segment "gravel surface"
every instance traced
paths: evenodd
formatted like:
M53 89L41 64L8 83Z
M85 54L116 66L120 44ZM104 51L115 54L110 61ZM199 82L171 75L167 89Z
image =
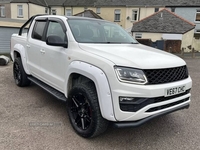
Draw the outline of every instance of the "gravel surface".
M108 150L112 149L119 150L185 150L200 150L200 98L199 94L200 90L200 59L189 59L185 59L188 64L190 74L193 80L192 96L192 100L190 108L173 113L153 120L141 126L136 128L116 129L109 127L107 131L101 136L91 139L85 139L78 136L73 130L69 122L64 103L59 101L36 85L32 84L31 86L24 88L17 87L14 82L12 72L12 62L7 66L0 66L0 150L76 150L80 149L85 150Z

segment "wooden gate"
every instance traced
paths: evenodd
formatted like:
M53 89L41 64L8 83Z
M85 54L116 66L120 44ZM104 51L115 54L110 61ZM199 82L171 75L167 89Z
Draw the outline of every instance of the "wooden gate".
M164 46L164 50L169 52L172 53L180 53L181 51L181 40L166 40Z
M156 48L172 53L180 53L181 51L181 42L183 41L179 40L157 40L156 42L152 42L151 39L137 39L139 43L149 46Z

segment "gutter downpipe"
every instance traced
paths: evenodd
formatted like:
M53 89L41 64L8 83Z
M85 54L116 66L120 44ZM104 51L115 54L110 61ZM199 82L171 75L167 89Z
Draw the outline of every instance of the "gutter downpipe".
M27 2L28 8L28 20L30 17L30 11L29 2Z

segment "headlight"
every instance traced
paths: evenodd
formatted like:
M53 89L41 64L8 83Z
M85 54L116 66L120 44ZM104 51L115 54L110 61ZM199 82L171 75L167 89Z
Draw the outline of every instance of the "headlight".
M146 76L145 75L142 70L130 68L122 67L115 66L115 68L114 66L117 75L120 81L125 82L135 83L140 84L146 84L147 82Z

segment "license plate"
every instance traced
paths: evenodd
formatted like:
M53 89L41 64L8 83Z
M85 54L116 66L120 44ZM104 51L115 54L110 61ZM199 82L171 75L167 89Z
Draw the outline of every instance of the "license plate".
M166 89L165 93L165 97L170 96L176 95L182 93L184 93L186 88L184 84L183 86L180 86Z

